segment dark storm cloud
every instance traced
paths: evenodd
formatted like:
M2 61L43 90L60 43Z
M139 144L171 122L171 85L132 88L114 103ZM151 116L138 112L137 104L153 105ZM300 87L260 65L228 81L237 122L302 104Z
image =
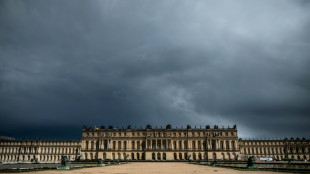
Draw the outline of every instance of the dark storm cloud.
M310 35L308 31L310 26L310 4L305 1L283 1L279 2L259 1L101 1L0 1L0 134L18 137L80 138L81 125L112 125L121 127L129 124L144 127L148 123L160 126L170 123L174 126L217 124L228 126L237 123L240 137L267 137L305 136L309 134L310 111L309 107L310 99ZM60 132L61 128L68 130L63 136Z

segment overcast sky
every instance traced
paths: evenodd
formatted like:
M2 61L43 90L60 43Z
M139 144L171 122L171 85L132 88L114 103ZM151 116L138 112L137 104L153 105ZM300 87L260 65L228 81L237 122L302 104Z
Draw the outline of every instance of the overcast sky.
M292 0L275 1L265 0L250 1L246 0L223 1L185 0L81 1L76 0L68 1L17 1L1 0L0 5L0 135L22 138L65 139L80 139L83 125L91 126L112 125L120 128L129 125L139 128L149 124L155 127L166 126L169 122L174 127L184 127L188 124L199 127L208 125L231 126L237 123L239 138L259 138L310 137L310 1Z

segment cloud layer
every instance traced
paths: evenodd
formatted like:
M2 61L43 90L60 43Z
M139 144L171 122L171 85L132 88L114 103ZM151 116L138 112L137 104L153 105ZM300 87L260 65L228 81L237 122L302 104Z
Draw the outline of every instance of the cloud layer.
M310 132L310 70L310 4L305 1L228 1L144 1L38 1L0 1L0 134L17 137L80 138L82 125L112 125L121 127L129 124L144 127L148 123L159 127L171 123L174 127L188 124L200 126L211 125L237 125L240 137L274 137L307 136ZM61 134L62 129L68 130Z

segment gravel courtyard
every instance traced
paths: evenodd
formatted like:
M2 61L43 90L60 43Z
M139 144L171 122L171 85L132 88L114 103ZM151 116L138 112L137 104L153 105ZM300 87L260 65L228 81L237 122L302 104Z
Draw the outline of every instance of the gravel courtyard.
M100 173L123 174L133 174L164 173L171 173L175 174L186 173L196 173L198 174L203 173L226 174L235 174L258 173L262 174L266 173L280 174L280 172L276 172L254 171L242 171L231 169L222 168L216 167L202 166L189 164L185 163L175 162L162 162L164 163L158 162L138 162L134 163L119 165L107 166L103 167L99 167L79 169L66 171L55 170L47 171L32 172L30 173L43 174L85 174Z

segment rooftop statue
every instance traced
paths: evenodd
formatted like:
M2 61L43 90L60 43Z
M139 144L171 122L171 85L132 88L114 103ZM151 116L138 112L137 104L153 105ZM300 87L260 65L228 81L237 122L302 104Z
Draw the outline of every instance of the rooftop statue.
M171 123L170 125L169 123L166 127L166 129L172 129Z
M152 126L149 124L147 124L146 129L152 129Z

